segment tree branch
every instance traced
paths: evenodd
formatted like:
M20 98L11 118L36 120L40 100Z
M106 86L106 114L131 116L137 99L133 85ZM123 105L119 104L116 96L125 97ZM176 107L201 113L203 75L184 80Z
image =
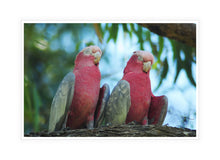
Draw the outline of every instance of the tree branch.
M196 137L196 131L194 130L178 128L165 126L159 126L151 125L147 126L130 124L129 125L125 125L111 126L99 128L91 129L85 129L67 130L51 132L42 132L25 134L24 136L27 137Z
M196 47L196 24L190 23L154 23L150 24L146 23L142 23L138 24L141 25L144 27L148 28L150 31L155 33L161 36L164 36L168 38L173 39L188 45L194 47Z

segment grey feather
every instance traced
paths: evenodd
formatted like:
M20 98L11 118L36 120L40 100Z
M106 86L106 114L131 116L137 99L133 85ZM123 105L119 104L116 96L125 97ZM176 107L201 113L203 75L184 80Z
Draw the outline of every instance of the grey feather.
M109 125L124 124L126 120L127 114L130 108L131 103L130 92L130 87L129 83L125 80L120 80L113 90L106 105L104 115L104 121L105 125Z
M164 104L161 111L160 116L158 123L158 125L162 125L165 119L167 112L168 104L168 100L167 96L163 96L163 99L162 99L164 102Z
M75 76L74 73L70 72L65 76L60 84L54 97L52 102L49 121L49 126L48 131L51 132L55 130L60 130L65 126L67 118L67 114L69 110L70 105L71 105L74 93L75 80Z
M101 104L100 114L98 118L95 123L95 127L100 127L103 121L104 117L104 110L107 104L110 94L110 89L109 85L105 83L105 84L101 87L106 89L105 90L103 97L101 101L102 101Z

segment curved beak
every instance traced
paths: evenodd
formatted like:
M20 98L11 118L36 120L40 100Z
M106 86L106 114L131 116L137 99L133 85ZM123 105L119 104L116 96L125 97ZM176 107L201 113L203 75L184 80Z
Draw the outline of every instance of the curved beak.
M94 58L94 62L95 64L99 63L99 62L101 58L101 53L99 52L97 52L93 54Z
M150 70L151 66L151 62L149 61L147 62L143 62L143 70L144 72L148 72Z

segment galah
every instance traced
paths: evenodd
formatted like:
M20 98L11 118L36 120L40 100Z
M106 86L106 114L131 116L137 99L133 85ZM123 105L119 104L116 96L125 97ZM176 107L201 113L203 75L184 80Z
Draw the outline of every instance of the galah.
M52 102L49 121L49 126L48 131L60 130L68 127L71 129L87 128L90 129L99 124L99 119L102 115L104 106L108 99L110 90L108 85L104 84L100 90L100 84L101 76L99 68L99 61L101 57L102 53L99 47L95 46L89 46L80 51L77 56L75 60L75 66L73 72L68 73L64 78L60 84L54 97Z
M106 125L112 125L133 122L133 121L141 125L156 124L162 125L165 118L167 112L168 100L165 95L161 96L154 96L151 90L151 84L149 75L150 73L151 66L154 62L154 58L152 54L148 52L144 51L135 51L130 59L127 63L127 65L124 70L124 74L123 77L114 88L109 98L105 108L104 115L103 123Z

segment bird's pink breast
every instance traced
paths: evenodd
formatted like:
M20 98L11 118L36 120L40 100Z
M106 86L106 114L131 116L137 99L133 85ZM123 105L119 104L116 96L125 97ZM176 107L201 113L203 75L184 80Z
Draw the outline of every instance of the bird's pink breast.
M141 73L130 72L126 74L125 74L123 78L125 80L129 82L130 86L131 105L127 116L126 123L128 123L132 121L135 121L141 123L144 118L144 117L149 110L151 99L151 86L149 76L144 73L145 72Z
M97 66L92 66L90 67L86 67L82 68L79 70L74 70L73 73L74 73L76 78L75 81L74 95L67 122L67 127L69 127L73 129L80 128L83 126L85 126L88 121L89 116L93 114L94 114L98 99L100 89L100 85L101 75L99 70Z

